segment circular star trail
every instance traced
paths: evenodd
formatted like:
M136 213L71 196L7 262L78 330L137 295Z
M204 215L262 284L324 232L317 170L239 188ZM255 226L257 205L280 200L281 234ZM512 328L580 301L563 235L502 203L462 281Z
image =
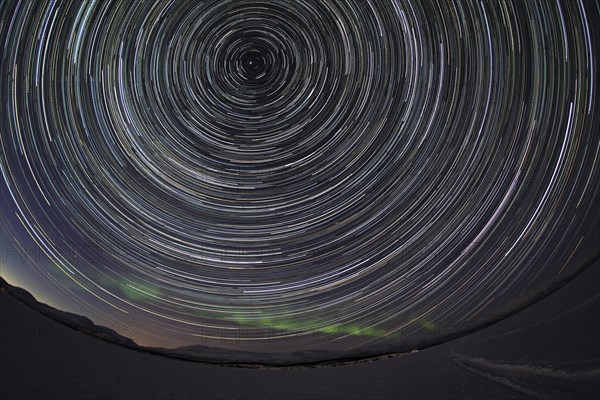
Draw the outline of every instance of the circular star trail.
M596 60L598 5L588 1L528 2L315 1L128 1L70 2L10 0L2 4L1 38L2 52L1 152L3 232L23 251L25 238L34 242L50 262L35 264L39 274L60 287L70 301L119 321L133 321L157 341L191 345L202 341L258 351L301 350L321 345L343 350L380 343L396 343L424 330L459 330L494 313L566 272L597 234L598 183L600 178Z

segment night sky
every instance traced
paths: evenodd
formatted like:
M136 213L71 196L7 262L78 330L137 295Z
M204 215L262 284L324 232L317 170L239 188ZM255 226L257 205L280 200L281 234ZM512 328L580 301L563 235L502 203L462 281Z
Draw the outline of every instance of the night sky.
M0 3L1 83L1 276L55 307L84 315L144 345L170 347L198 344L263 352L321 349L346 350L405 343L481 325L502 310L511 310L547 284L574 272L582 261L598 252L600 153L597 58L600 5L593 1L535 1L443 2L382 0L194 1L6 1Z

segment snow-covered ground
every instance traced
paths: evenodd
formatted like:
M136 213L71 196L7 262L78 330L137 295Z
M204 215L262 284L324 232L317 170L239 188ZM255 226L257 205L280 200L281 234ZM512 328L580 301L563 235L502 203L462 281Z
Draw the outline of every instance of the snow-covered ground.
M530 307L498 323L459 339L410 354L374 361L331 367L267 369L223 367L171 359L115 345L68 327L32 309L3 288L0 292L0 399L284 399L289 398L324 399L390 399L541 398L546 399L593 398L600 394L600 262L596 262L566 286Z

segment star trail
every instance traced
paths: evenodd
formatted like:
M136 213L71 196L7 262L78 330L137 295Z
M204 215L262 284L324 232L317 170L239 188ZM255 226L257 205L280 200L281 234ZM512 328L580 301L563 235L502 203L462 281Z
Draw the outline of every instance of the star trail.
M483 322L500 309L571 270L597 238L600 159L597 84L598 2L589 1L482 1L438 2L382 0L164 1L7 1L1 3L1 139L3 275L34 275L58 288L54 300L74 304L88 316L101 315L140 327L142 342L174 346L209 342L258 351L296 350L332 346L341 350L397 341L429 329L458 330L469 324Z

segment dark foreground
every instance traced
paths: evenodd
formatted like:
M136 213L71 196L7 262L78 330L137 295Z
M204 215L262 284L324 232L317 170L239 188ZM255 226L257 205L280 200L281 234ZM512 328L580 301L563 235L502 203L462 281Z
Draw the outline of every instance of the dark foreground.
M78 332L39 313L15 298L4 289L0 290L0 398L5 399L283 399L291 398L322 399L441 399L492 398L589 399L600 395L600 262L596 262L566 286L530 307L498 323L454 341L395 358L331 367L266 369L248 369L208 365L171 359L121 347Z

